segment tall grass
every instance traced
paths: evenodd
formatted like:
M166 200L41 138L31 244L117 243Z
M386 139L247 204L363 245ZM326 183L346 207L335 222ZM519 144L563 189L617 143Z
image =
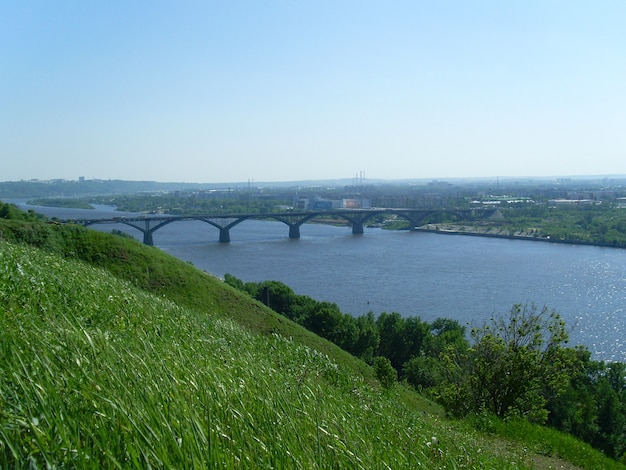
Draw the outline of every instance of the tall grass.
M555 455L566 457L567 461L582 468L601 469L605 470L625 468L624 464L608 458L603 454L586 443L582 442L571 435L551 428L533 424L521 418L512 418L505 420L500 419L492 415L483 415L479 414L465 419L464 422L476 429L504 438L525 448L531 454L539 456L551 456Z
M88 248L82 231L76 229L74 246L66 238L47 238L64 247L65 257L77 258L66 250L72 245L84 260L97 255L98 264L116 265L109 270L133 282L124 281L99 268L64 257L0 241L0 468L322 468L553 468L563 463L550 457L556 454L574 461L583 468L621 468L592 450L578 453L575 439L562 446L559 437L545 432L538 440L524 434L539 436L539 429L490 427L489 433L480 432L481 427L450 422L416 411L403 388L385 392L373 388L358 372L363 368L320 340L237 294L205 274L149 248L100 234L85 238L98 249ZM151 267L149 282L158 279L154 295L137 279L144 264ZM331 354L334 360L301 343L302 340ZM282 334L254 335L249 330L276 331ZM514 447L501 436L518 442ZM230 315L239 322L224 320Z
M524 468L524 454L486 448L480 437L407 409L390 393L380 392L340 367L323 354L277 335L268 337L251 334L234 323L177 306L163 298L151 295L98 269L32 249L0 242L0 467L62 468L417 468Z

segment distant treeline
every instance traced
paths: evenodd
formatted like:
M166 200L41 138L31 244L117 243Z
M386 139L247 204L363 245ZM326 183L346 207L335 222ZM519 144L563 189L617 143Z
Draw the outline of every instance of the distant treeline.
M516 305L507 313L469 331L470 342L465 327L454 320L442 318L427 323L418 317L403 317L398 313L368 314L356 317L341 312L335 303L317 301L307 296L298 295L289 287L277 281L245 282L227 273L225 282L257 299L274 310L378 368L382 357L393 366L394 375L444 405L450 414L457 417L472 416L522 417L530 421L549 425L578 437L616 459L626 460L626 364L618 362L610 363L592 360L590 352L584 347L569 347L565 323L557 313L530 305Z
M63 208L82 209L95 209L92 205L84 199L68 198L40 198L36 199L28 200L28 204L36 206L55 207Z
M174 194L144 195L126 195L104 196L86 199L91 203L106 204L116 206L118 210L133 212L165 213L175 215L235 214L244 213L268 213L277 211L279 206L285 206L292 202L289 197L280 198L276 196L256 197L247 192L228 192L224 193L213 193L189 194L182 196Z
M535 236L543 238L548 237L553 240L596 244L609 246L626 247L626 209L607 204L556 207L544 204L534 204L508 208L502 211L504 217L500 224L513 232L518 231L533 231Z
M142 192L171 191L179 191L184 190L188 191L209 189L217 186L212 184L180 183L165 183L145 181L105 180L91 179L83 180L58 180L40 181L36 180L28 181L0 182L0 198L34 198L57 197L78 197L108 194L124 194Z

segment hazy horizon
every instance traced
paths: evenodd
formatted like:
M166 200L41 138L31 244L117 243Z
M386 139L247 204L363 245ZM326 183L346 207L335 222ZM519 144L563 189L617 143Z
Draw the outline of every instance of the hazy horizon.
M273 185L282 186L292 184L296 185L303 184L339 183L349 185L385 185L421 183L456 183L461 184L465 183L488 182L504 183L511 182L553 181L568 182L606 180L626 180L626 174L600 174L598 175L558 175L536 176L489 176L467 177L415 178L400 178L392 179L362 178L357 175L351 178L332 177L317 179L308 179L277 181L258 181L254 180L228 181L221 182L215 181L189 181L140 179L132 180L120 178L85 178L85 181L120 181L130 183L142 183L221 186L219 185L231 185L252 186ZM80 182L79 177L42 179L34 178L6 181L0 181L0 183L47 183L57 181L69 183Z
M363 173L366 180L570 177L626 175L626 58L624 54L626 3L611 1L592 4L580 1L504 3L493 0L432 2L403 0L383 4L376 2L199 2L134 4L125 2L81 3L12 2L0 5L0 146L3 180L100 179L167 182L283 182L352 179Z

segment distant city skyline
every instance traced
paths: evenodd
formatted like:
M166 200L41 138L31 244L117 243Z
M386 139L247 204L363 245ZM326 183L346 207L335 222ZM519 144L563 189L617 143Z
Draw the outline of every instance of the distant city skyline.
M626 58L624 54L626 3L612 0L593 3L580 1L524 2L475 1L309 2L188 2L139 4L115 1L103 3L4 2L0 7L0 181L67 179L115 179L140 181L217 183L254 181L278 182L359 178L378 180L595 176L626 174Z
M600 175L557 175L535 176L514 176L506 177L494 176L435 178L406 178L390 179L368 178L362 179L356 176L351 178L334 178L287 180L278 181L272 180L222 181L190 181L168 180L163 181L142 179L134 180L119 178L86 178L82 176L77 177L44 179L34 178L14 180L2 180L0 184L7 183L35 183L35 184L97 182L106 183L118 181L124 183L141 183L163 185L171 184L178 188L187 185L191 187L223 188L240 189L245 187L256 188L262 188L285 187L293 185L304 187L314 187L320 185L372 186L433 185L443 185L488 184L498 186L502 185L546 182L550 183L565 184L580 182L588 184L597 182L617 184L621 186L626 184L626 174L602 174Z

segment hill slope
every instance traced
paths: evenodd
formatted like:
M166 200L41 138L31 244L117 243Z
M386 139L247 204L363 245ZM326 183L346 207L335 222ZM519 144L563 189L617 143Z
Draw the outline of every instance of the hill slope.
M1 381L2 468L33 462L39 467L60 464L79 467L208 466L218 462L224 466L374 468L386 463L394 468L465 461L470 467L502 466L515 456L498 461L477 450L467 451L453 431L435 428L433 424L374 390L318 352L276 335L268 337L250 334L231 322L196 312L147 293L96 268L28 248L2 243L0 252L2 295ZM435 449L430 441L433 434L438 436Z
M165 297L178 304L193 309L208 312L213 316L233 320L250 331L266 335L276 333L330 355L370 381L375 381L372 370L364 363L334 345L269 309L260 303L252 301L247 296L225 284L217 278L167 254L156 248L144 245L132 239L88 229L82 226L0 219L0 238L14 243L22 243L54 253L64 258L80 260L104 269L121 279L161 297Z
M215 278L156 250L129 240L76 227L2 221L0 231L0 329L0 467L60 465L83 468L188 467L371 468L522 468L526 466L576 468L554 459L533 455L526 447L551 455L545 444L511 444L490 434L480 434L464 423L449 422L412 407L395 392L385 394L372 385L374 376L367 365L228 287ZM596 454L589 468L621 468ZM6 239L41 246L46 251L11 243ZM581 453L594 453L580 443Z

